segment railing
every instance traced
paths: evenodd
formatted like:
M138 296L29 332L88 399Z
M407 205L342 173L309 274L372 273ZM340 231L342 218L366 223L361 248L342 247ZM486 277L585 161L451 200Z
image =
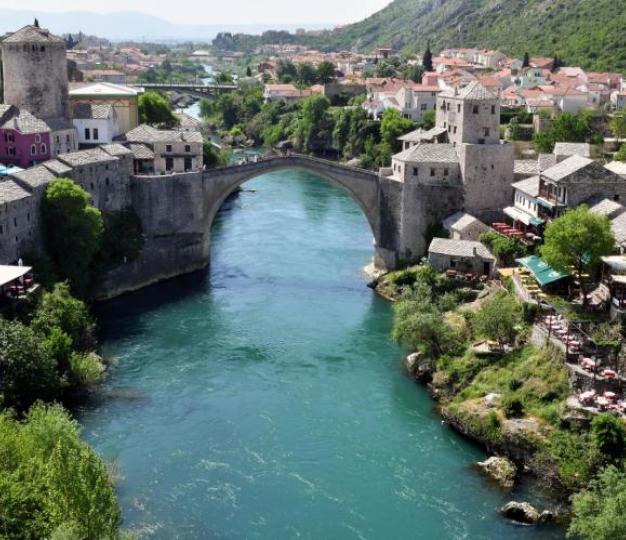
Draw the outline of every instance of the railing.
M235 90L239 87L237 85L221 84L203 84L191 83L171 82L166 83L137 83L129 84L130 87L153 88L180 88L204 90Z

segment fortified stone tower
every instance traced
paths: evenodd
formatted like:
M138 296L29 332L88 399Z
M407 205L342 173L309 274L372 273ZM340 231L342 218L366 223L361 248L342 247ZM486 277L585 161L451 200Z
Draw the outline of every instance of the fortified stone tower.
M68 90L67 67L65 52L65 41L60 37L53 35L46 29L30 25L11 34L2 41L2 57L4 92L4 103L25 109L37 117L43 119L67 117L68 109Z
M450 142L455 146L458 153L464 190L464 210L488 222L497 216L503 208L511 204L512 198L513 169L514 159L513 146L500 140L499 133L500 111L499 98L477 82L473 82L459 91L442 92L437 98L437 126L447 129Z

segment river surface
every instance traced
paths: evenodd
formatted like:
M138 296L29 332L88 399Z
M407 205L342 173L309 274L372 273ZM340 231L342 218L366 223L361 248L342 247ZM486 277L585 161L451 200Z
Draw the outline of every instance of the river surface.
M400 368L404 351L390 342L391 307L367 289L360 270L372 256L372 234L357 204L340 190L307 173L286 171L263 176L243 186L248 190L226 204L218 216L212 232L212 265L207 271L164 283L106 304L101 308L102 353L117 360L100 394L78 412L86 438L119 472L118 490L126 527L138 530L142 538L221 539L562 539L561 530L515 527L499 517L495 509L512 497L532 497L528 489L506 496L472 469L472 464L486 455L441 423L425 390L407 379Z

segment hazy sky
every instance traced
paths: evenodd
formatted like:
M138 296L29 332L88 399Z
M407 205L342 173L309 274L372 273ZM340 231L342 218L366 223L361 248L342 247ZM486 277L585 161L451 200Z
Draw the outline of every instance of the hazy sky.
M0 0L0 8L51 11L68 11L72 10L104 12L119 11L138 11L161 17L174 22L191 24L250 23L344 23L357 21L371 14L388 4L392 0L177 0L109 0L92 4L81 0L19 0Z

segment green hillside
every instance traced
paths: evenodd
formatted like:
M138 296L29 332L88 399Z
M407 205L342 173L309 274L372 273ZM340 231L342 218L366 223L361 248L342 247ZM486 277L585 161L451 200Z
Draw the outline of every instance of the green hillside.
M520 56L527 50L531 55L552 56L556 53L570 65L579 65L588 69L626 71L626 2L622 0L394 0L390 5L365 20L327 33L315 39L313 45L325 50L349 49L367 51L379 46L390 45L405 52L419 52L425 48L426 42L430 40L434 51L453 46L469 47L478 46L497 49L508 54Z

